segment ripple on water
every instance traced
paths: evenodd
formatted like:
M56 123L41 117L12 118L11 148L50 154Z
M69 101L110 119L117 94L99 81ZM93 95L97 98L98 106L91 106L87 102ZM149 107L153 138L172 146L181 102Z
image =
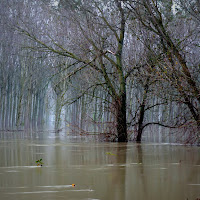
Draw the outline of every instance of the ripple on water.
M45 188L69 188L73 186L71 185L52 185L50 186L38 186L36 187Z

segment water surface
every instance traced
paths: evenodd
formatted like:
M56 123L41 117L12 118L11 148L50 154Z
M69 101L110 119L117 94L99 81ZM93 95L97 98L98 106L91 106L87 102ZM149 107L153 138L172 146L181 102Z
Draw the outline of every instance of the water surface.
M59 200L63 199L76 200L82 199L83 200L145 200L195 200L200 197L200 148L193 146L185 146L174 144L166 144L148 143L144 144L126 143L99 143L92 139L84 137L73 137L63 133L56 133L48 132L31 134L15 132L17 133L0 133L0 199L4 200L33 200L38 199ZM44 163L42 167L37 167L35 161L42 158ZM75 183L75 187L71 186Z

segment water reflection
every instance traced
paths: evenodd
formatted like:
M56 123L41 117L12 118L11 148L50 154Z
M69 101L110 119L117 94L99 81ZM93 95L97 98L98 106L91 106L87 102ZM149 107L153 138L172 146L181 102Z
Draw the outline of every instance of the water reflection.
M111 178L111 183L109 186L109 193L107 193L106 199L114 199L119 200L126 199L126 192L125 194L126 188L126 162L127 148L127 144L121 144L117 146L116 147L116 151L114 155L113 163L114 165L112 169Z
M145 199L160 199L165 200L174 199L178 200L199 198L200 180L200 159L199 155L200 151L198 147L191 147L154 144L137 144L129 143L125 144L111 143L102 143L88 142L88 138L81 138L77 141L62 133L43 133L43 136L33 137L23 137L23 133L16 135L14 133L6 136L0 135L0 195L2 199L10 200L13 199L52 199L56 200L61 199L95 199L108 200L112 199L116 200ZM37 167L35 161L42 158L44 162L44 167ZM77 184L73 188L72 184Z

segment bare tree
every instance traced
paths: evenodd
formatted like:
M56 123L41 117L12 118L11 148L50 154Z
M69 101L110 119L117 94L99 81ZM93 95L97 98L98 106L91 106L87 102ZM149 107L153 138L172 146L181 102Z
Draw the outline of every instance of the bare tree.
M80 71L83 71L87 68L94 71L94 72L98 77L102 77L104 82L96 83L88 87L96 87L97 84L105 89L112 98L115 109L115 114L117 125L118 141L123 142L127 141L126 109L126 81L125 66L123 66L123 49L125 33L127 14L123 6L123 1L116 0L107 3L101 2L95 2L91 4L91 10L84 8L84 15L80 14L80 16L85 20L79 21L76 16L74 19L74 23L76 23L76 30L82 39L80 42L86 44L84 45L79 43L79 48L77 49L70 48L59 43L51 37L51 43L48 43L31 34L29 30L20 29L21 32L36 42L39 46L35 47L35 50L40 50L47 51L51 53L70 58L79 63L68 75L66 79L75 75ZM117 10L112 9L111 12L114 12L116 22L112 25L113 16L111 20L105 14L104 7L107 6L110 10L112 5ZM110 34L113 36L111 43L106 41ZM85 49L80 55L80 44ZM92 21L92 17L96 22Z

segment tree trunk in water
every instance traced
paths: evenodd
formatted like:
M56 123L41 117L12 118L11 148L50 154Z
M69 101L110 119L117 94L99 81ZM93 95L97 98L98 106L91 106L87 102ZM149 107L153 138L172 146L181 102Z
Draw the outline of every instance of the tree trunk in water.
M25 109L24 124L24 129L26 130L28 130L32 129L31 119L32 105L32 92L30 88L32 87L30 86L29 90L28 88L27 100Z
M21 122L22 108L22 94L19 94L17 106L16 122L17 129L21 126Z
M148 77L144 86L144 90L143 99L142 103L140 107L140 112L138 124L138 132L136 140L136 142L139 142L140 144L141 141L143 129L143 124L145 112L145 108L147 97L147 96L149 89L149 85L150 77Z
M55 119L55 129L56 131L60 129L61 123L61 117L62 103L62 94L60 93L58 94L57 95L56 104Z
M143 124L145 109L145 104L142 104L140 110L140 115L138 125L138 132L136 140L136 142L141 142L143 128Z
M197 122L197 145L200 146L200 118Z
M117 128L118 142L127 142L127 132L126 115L126 94L125 94L121 95L121 96L117 102L117 110L116 114Z

